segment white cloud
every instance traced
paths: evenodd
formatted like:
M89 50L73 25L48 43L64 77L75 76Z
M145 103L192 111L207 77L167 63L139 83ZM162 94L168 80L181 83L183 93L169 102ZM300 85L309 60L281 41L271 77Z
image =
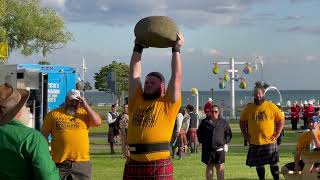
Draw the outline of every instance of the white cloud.
M209 49L208 52L209 55L214 56L219 56L223 54L219 51L215 49Z
M315 62L320 62L320 56L309 55L305 57L305 61L308 62L312 62L310 63Z
M75 22L85 22L102 24L107 25L125 25L129 24L131 25L137 22L141 18L152 15L164 15L169 16L175 19L177 23L189 27L195 28L201 25L221 25L238 24L240 15L248 11L249 7L253 4L262 1L256 0L208 0L199 2L192 0L177 0L173 1L167 0L132 0L128 1L108 0L41 0L42 4L45 6L54 8L62 14L68 21Z
M204 0L199 3L198 1L190 0L177 0L173 1L167 0L132 0L128 1L108 0L41 0L42 6L51 7L55 9L69 22L76 22L93 23L103 25L109 25L114 26L133 25L140 19L147 16L156 15L162 15L172 17L180 25L195 29L201 26L236 25L240 24L245 25L251 25L265 21L286 21L301 20L303 17L299 15L291 15L280 17L272 13L261 13L247 17L243 17L255 3L271 3L267 0ZM291 0L291 2L297 2L300 0Z
M209 56L212 57L212 56L216 57L220 57L224 54L222 52L216 49L200 48L190 48L186 50L187 53L197 55Z
M203 56L216 57L220 57L224 54L223 53L216 49L200 48L189 48L187 49L182 49L182 54L195 55ZM152 48L152 50L146 49L145 48L144 53L145 55L155 57L155 56L160 57L168 57L172 55L171 49L168 50L168 48Z
M146 49L144 50L143 54L148 56L155 57L168 57L172 55L172 52L170 48L152 48L152 50Z
M285 22L298 21L303 20L304 17L299 15L292 15L284 16L278 15L274 13L261 13L247 17L241 17L240 20L239 19L241 25L251 25L265 23L274 23L272 22L281 23Z
M67 0L41 0L40 2L42 6L47 7L51 7L59 11L63 11L65 8L65 1Z
M190 53L194 53L196 49L194 48L190 48L186 50L188 51L186 52Z
M110 7L106 6L102 6L101 9L102 11L106 12L110 10Z

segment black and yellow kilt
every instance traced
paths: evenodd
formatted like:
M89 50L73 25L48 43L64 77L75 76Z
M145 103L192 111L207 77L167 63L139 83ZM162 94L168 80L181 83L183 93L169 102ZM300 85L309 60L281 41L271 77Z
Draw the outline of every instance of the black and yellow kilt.
M254 166L260 166L268 164L274 164L279 162L279 156L278 147L276 143L272 144L260 145L254 145L250 144L247 156L246 165L251 167Z

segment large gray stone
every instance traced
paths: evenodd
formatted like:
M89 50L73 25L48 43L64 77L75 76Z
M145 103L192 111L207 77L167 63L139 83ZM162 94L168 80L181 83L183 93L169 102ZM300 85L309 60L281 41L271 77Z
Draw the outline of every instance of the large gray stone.
M179 31L177 26L173 19L170 18L165 16L151 16L141 19L136 25L134 31L136 38L136 40L140 43L149 47L153 47L162 48L172 47L172 46L176 40L177 36L177 32Z

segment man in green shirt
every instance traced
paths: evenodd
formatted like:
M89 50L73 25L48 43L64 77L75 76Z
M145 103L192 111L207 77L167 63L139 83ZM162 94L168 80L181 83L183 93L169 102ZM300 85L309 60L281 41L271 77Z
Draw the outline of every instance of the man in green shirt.
M1 144L0 149L0 179L11 180L58 180L59 178L58 171L50 156L47 142L39 132L33 129L26 127L23 123L29 120L28 111L25 105L30 93L24 89L15 89L10 85L8 83L0 85L0 140Z

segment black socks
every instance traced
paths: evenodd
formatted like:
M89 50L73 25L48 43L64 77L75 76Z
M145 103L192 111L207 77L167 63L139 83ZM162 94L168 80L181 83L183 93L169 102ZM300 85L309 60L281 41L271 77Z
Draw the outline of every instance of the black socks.
M270 167L271 173L274 179L275 180L279 180L279 166L278 165L274 166L269 165L271 166Z
M256 169L259 179L260 180L265 180L265 170L264 166L257 166Z
M276 163L276 165L270 165L270 170L274 180L279 180L279 167ZM260 166L256 167L257 175L258 173L259 180L265 180L265 170L264 166Z

